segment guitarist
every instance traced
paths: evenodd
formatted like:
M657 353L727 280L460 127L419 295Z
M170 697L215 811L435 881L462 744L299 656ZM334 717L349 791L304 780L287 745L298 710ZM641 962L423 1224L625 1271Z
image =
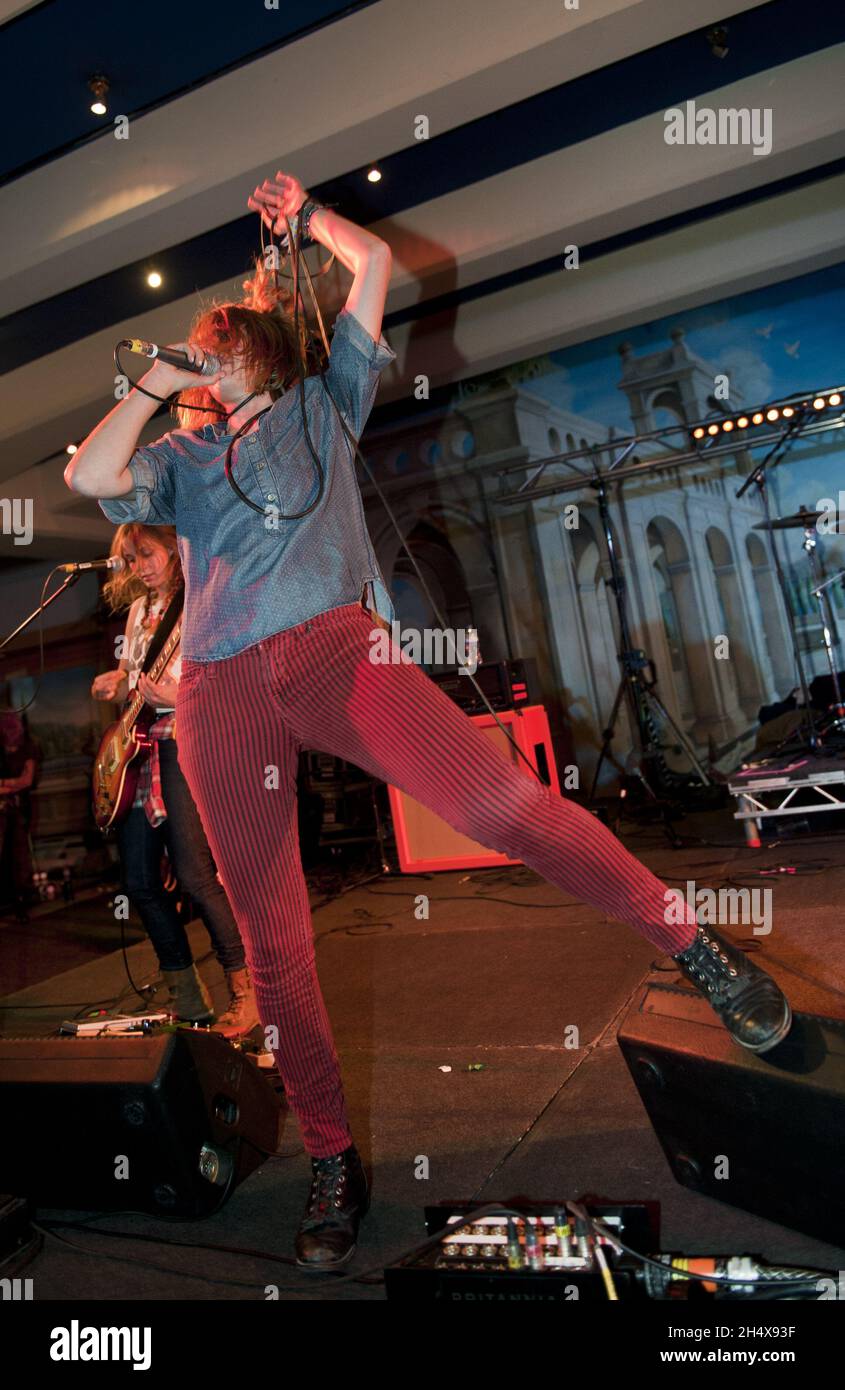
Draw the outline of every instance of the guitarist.
M112 613L130 604L125 633L125 653L116 669L96 676L90 691L99 700L123 701L137 688L155 715L149 727L150 753L140 755L143 760L133 807L116 827L124 891L137 910L156 951L162 974L171 992L171 1005L180 1020L210 1023L214 1017L211 999L196 967L183 923L179 920L173 896L164 889L160 869L164 843L182 889L194 898L228 982L230 1003L213 1028L227 1037L239 1037L257 1025L258 1015L246 964L243 944L194 802L177 759L175 702L181 671L181 657L178 644L159 680L154 683L140 671L158 623L183 580L174 527L149 528L139 524L120 525L113 539L111 554L123 558L126 566L104 585L103 595Z

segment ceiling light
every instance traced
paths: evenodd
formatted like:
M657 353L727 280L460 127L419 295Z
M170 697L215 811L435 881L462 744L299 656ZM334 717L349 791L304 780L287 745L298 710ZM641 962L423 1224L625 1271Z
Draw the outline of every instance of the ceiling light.
M729 50L727 44L727 27L723 25L718 25L708 30L705 36L710 47L711 53L716 57L721 59L728 55Z
M96 75L89 79L88 86L95 99L89 108L94 115L101 116L107 114L107 106L105 100L109 90L109 81L104 75Z
M157 288L161 286L162 282L162 277L160 273L156 271L151 271L147 276L147 284L153 288Z

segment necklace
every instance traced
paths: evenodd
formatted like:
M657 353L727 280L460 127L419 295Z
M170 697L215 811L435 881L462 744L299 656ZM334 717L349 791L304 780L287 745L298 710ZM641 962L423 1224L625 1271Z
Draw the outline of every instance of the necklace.
M157 613L152 614L152 608L165 601L160 596L158 590L152 590L148 590L141 620L143 628L151 628L156 626L162 617L163 609Z

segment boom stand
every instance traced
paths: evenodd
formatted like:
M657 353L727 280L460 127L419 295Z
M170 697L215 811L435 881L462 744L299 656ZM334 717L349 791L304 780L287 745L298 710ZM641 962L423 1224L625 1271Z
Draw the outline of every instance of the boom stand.
M596 479L589 484L595 490L607 547L611 571L611 587L617 607L621 650L617 653L622 672L595 770L589 797L591 803L594 799L600 771L609 752L623 699L627 696L634 723L639 735L641 753L637 774L649 796L659 805L660 799L642 771L642 763L651 761L660 767L663 757L658 743L654 717L655 710L671 728L703 785L710 786L711 782L699 761L692 745L663 703L656 691L656 675L653 663L643 650L633 649L626 607L626 587L619 563L610 517L605 480L596 467ZM664 806L664 828L674 848L680 847L681 843L672 826ZM645 670L650 670L650 679L645 676Z
M797 637L794 615L773 532L766 471L769 466L778 462L799 435L808 417L808 407L802 407L797 410L795 417L782 437L746 478L735 494L738 501L752 484L756 485L763 502L765 520L779 585L785 609L796 671L801 689L807 729L806 742L815 755L822 754L822 740L817 730L811 709L809 691ZM779 746L776 753L788 743L798 730L794 730Z
M827 730L833 728L839 731L845 728L845 711L833 645L833 634L836 630L833 611L828 590L835 583L842 580L845 575L845 571L841 571L828 580L822 583L816 551L815 525L806 527L803 548L807 554L813 579L817 586L812 591L818 603L822 622L823 642L830 672L835 703L829 713L833 716Z

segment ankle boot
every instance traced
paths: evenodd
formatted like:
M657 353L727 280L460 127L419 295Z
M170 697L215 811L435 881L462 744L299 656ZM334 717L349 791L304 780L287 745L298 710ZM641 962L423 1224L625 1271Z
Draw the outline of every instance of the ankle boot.
M205 985L198 973L196 965L192 963L189 967L178 970L162 970L162 976L171 993L167 1007L180 1021L205 1023L214 1021L214 1012L212 1002Z
M359 1154L354 1144L340 1154L320 1159L312 1158L312 1184L304 1216L295 1240L296 1265L315 1271L332 1270L347 1262L355 1251L359 1222L369 1209L369 1193L367 1181Z
M763 1053L776 1046L789 1032L792 1022L792 1012L788 1001L773 979L725 937L699 925L693 944L673 957L679 964L683 973L704 996L725 1025L733 1040L754 1052Z
M238 1037L249 1033L260 1022L255 998L246 966L239 969L225 972L229 991L229 1004L224 1013L220 1015L212 1030L228 1037Z

